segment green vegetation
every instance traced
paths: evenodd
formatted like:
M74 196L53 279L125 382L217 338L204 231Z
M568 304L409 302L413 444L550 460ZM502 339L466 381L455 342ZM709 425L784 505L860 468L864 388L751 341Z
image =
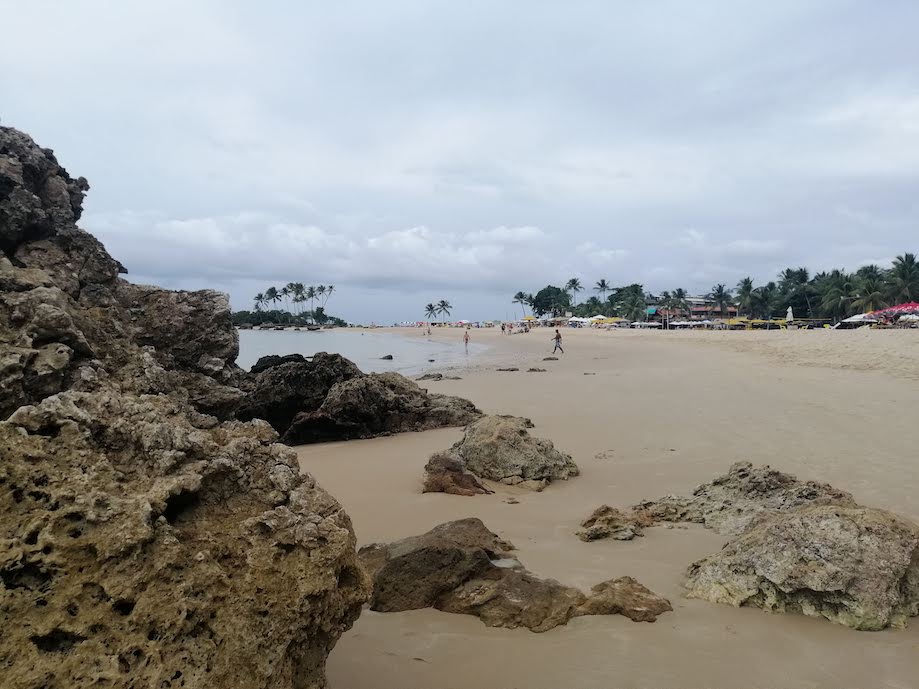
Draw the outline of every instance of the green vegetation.
M435 319L439 316L449 316L453 307L449 301L443 299L436 303L429 303L424 307L425 313L425 318L430 321Z
M787 268L778 275L778 280L757 286L750 277L743 278L733 290L722 283L714 285L706 296L722 316L726 316L730 306L736 306L740 315L755 318L783 318L790 306L797 318L829 319L837 321L852 315L910 301L919 301L919 266L915 254L905 253L896 258L887 270L876 265L864 266L851 273L839 268L811 276L806 268ZM534 296L520 291L513 296L512 304L528 305L536 316L547 314L559 316L569 312L576 316L589 317L594 315L617 316L633 320L644 320L649 306L665 309L681 317L692 315L688 292L683 287L655 295L646 292L641 284L614 287L605 279L598 280L593 289L599 296L592 296L577 305L574 298L583 288L578 278L571 278L562 289L548 284Z
M326 314L325 307L329 299L335 291L334 285L304 286L304 284L291 282L279 289L272 286L254 296L254 310L250 311L245 310L236 312L232 316L234 324L276 324L305 325L310 324L347 326L343 319ZM266 308L283 302L284 308ZM306 308L307 301L310 306Z

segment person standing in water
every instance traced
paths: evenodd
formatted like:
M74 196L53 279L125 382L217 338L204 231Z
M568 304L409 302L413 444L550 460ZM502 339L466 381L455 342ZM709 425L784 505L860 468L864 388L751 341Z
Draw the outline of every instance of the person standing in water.
M470 339L468 330L467 329L464 333L464 340L465 352L468 356L468 347L469 341Z
M557 351L561 351L561 353L565 353L561 345L562 337L558 328L555 331L554 339L553 337L554 344L553 355Z

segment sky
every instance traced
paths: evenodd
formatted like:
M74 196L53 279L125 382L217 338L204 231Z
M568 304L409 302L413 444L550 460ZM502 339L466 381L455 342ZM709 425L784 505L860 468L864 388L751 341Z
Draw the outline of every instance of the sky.
M81 226L96 234L129 271L128 279L179 289L215 288L229 293L235 309L250 308L254 293L290 282L336 285L326 310L356 323L419 320L428 301L449 300L456 319L504 318L513 314L512 294L578 277L589 289L600 277L615 285L637 282L654 292L681 287L698 294L749 275L762 284L787 266L855 268L919 249L919 7L913 0L627 1L286 1L0 0L0 123L27 131L70 171L91 183Z

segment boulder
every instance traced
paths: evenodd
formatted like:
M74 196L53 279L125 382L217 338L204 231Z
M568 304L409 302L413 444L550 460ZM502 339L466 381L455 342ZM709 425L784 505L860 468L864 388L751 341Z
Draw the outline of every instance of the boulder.
M875 630L905 626L907 618L919 614L919 525L891 513L877 509L844 505L816 504L764 513L747 527L746 531L730 540L720 552L690 565L686 585L690 597L737 606L748 605L775 612L796 612L827 619L859 630Z
M0 126L0 455L0 610L6 622L0 641L4 689L66 686L315 689L325 686L324 660L341 634L353 623L371 590L358 561L351 522L336 501L299 470L295 453L276 442L278 434L264 421L222 422L202 409L230 417L242 396L243 373L234 364L237 342L225 296L210 291L177 293L129 284L117 276L125 270L94 237L76 227L87 182L70 178L51 153L18 131Z
M379 358L382 360L393 360L393 355L389 354L390 355L385 355Z
M494 492L482 485L475 475L465 470L462 461L457 458L444 453L439 453L432 456L425 466L425 475L422 493L439 492L457 495L468 496L479 494L490 494Z
M577 589L565 586L554 580L540 578L524 569L521 563L509 553L514 547L490 531L475 517L442 524L425 534L385 544L374 544L360 549L359 558L373 581L372 610L391 612L431 607L447 612L476 615L487 625L512 628L525 627L535 632L541 632L566 623L573 616L598 614L624 614L635 620L651 621L670 605L629 577L598 584L589 598Z
M585 520L581 524L581 528L577 533L578 537L584 542L608 538L616 540L631 540L637 536L643 536L642 531L644 527L652 525L654 522L641 512L619 510L604 504L596 510Z
M633 578L627 576L602 582L592 587L590 596L578 607L577 614L584 615L621 614L636 622L654 622L660 614L673 610L670 602L645 587Z
M549 482L560 479L564 480L579 473L578 468L569 455L557 451L551 441L532 437L527 430L533 424L527 419L510 416L486 416L471 423L466 427L463 438L445 452L461 462L465 469L480 477L533 490L541 490Z
M810 504L826 504L844 506L856 506L851 495L828 484L811 481L801 481L794 476L774 470L768 466L754 467L748 462L739 462L732 465L728 473L697 487L691 496L667 496L655 501L647 501L634 506L652 520L674 522L684 521L701 523L721 534L737 534L743 531L754 518L762 513L787 510Z
M307 363L307 359L301 354L294 353L286 355L267 355L259 358L255 364L250 369L250 374L257 374L272 367L288 363Z
M282 436L283 443L295 444L371 437L401 432L426 430L443 427L465 425L480 417L481 413L472 403L461 398L438 394L430 394L402 375L390 372L357 376L333 385L317 410L298 413Z
M440 381L444 379L444 375L441 373L425 373L414 380L421 381Z

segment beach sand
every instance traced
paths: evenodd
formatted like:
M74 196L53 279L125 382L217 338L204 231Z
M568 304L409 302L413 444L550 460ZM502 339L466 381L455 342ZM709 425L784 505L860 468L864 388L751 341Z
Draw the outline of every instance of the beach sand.
M611 577L630 575L671 600L674 609L652 624L632 622L621 616L582 617L542 634L486 627L477 618L428 610L383 614L366 610L329 656L328 675L332 689L690 687L914 687L919 676L919 618L908 629L861 633L818 619L722 606L682 597L681 578L687 564L719 549L726 539L700 527L647 529L644 539L583 543L574 536L578 523L600 504L623 506L672 492L686 493L744 459L850 490L860 503L891 509L919 521L919 385L919 338L915 332L812 332L666 333L563 331L566 353L556 361L541 361L551 353L550 330L505 337L492 331L472 330L472 340L492 347L457 373L463 380L424 383L430 390L468 397L487 412L525 415L535 422L534 434L548 438L580 464L582 475L535 494L500 486L495 495L467 497L420 493L421 470L430 452L447 447L462 435L457 429L299 448L301 466L342 502L351 515L360 545L418 534L445 520L474 516L518 547L519 558L534 573L585 589ZM462 338L461 330L437 330L434 338ZM521 371L501 374L493 369L511 363ZM525 373L530 365L548 369L546 373ZM508 494L520 504L506 504Z

